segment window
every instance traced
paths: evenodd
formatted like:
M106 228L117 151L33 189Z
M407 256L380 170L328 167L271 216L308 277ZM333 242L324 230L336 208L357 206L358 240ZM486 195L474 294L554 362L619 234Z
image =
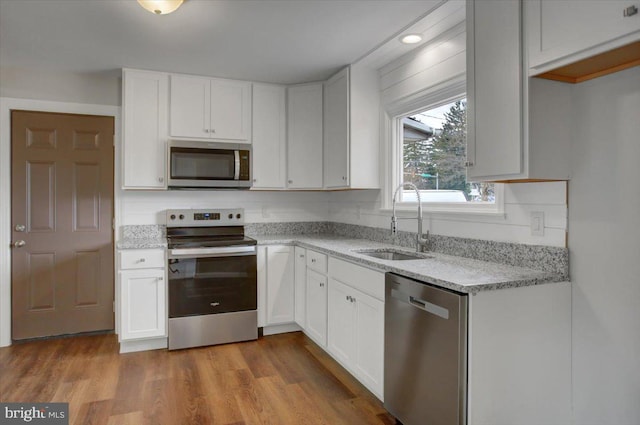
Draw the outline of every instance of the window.
M422 202L440 207L447 205L451 209L469 208L468 204L479 209L486 208L495 209L496 197L496 184L466 181L466 100L463 96L412 113L398 116L395 120L397 153L396 158L396 186L403 182L409 182L415 184L419 191ZM417 197L414 191L406 187L398 193L398 202L417 202Z

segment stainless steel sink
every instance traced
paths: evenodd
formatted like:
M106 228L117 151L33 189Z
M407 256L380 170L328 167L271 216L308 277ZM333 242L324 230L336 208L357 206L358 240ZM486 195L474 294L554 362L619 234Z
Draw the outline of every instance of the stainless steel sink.
M413 253L405 251L393 249L371 249L367 250L358 250L354 252L356 252L368 256L381 259L388 260L396 261L401 260L411 260L426 259L433 258L433 256L427 254L417 253Z

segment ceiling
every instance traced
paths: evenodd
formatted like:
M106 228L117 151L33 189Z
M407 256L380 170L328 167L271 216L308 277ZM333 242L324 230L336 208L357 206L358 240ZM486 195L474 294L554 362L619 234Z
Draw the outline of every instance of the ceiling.
M124 67L206 75L247 80L289 84L326 79L340 68L357 60L423 17L443 1L439 0L416 1L394 0L188 0L173 14L156 16L143 9L133 0L0 0L0 67L35 68L46 71L88 73L92 74L117 73Z

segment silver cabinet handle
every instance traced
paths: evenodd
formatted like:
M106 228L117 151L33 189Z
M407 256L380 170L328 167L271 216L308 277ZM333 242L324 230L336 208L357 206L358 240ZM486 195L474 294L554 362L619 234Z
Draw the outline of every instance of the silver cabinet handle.
M211 131L209 129L205 129L203 130L205 133L209 133Z
M158 182L163 183L164 179L163 177L159 177L158 180Z
M634 5L624 8L623 11L623 17L629 17L637 14L638 12L638 8Z
M146 261L145 258L141 258L137 260L137 263L144 263Z
M311 262L314 263L316 262L316 259L311 259Z
M468 161L464 163L465 167L470 167L474 166L474 163L472 161Z
M324 287L324 283L320 283L320 287Z
M291 184L294 182L292 180L288 180L288 183Z
M216 133L216 130L215 129L211 129L211 133Z
M304 258L304 254L300 254L299 257L300 258Z
M25 246L26 244L27 243L23 240L18 240L12 245L16 248L20 248Z
M19 224L15 226L15 231L18 232L25 232L26 228L26 226L22 224Z

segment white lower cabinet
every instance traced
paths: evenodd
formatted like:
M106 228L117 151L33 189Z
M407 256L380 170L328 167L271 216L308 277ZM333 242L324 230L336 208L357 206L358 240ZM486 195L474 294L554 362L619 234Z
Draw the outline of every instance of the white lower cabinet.
M118 313L120 352L136 351L157 348L166 348L167 326L167 289L165 271L164 249L141 249L120 251L118 257L119 270L118 274L119 282L118 294L119 304Z
M323 348L326 348L327 340L327 277L307 267L306 292L306 326L305 331L307 335Z
M384 303L350 287L330 277L328 293L328 351L332 355L350 371L370 390L381 399L383 394L383 359L384 337Z
M160 269L121 270L120 275L122 290L122 323L120 338L124 340L157 337L166 336L166 311L165 306L166 302L165 291L166 287L164 277L164 270Z
M360 291L334 278L337 275L348 281L357 281L362 284L360 277L374 273L383 279L366 280L373 286L380 283L384 284L384 274L362 267L336 259L330 257L329 264L328 301L328 324L327 347L330 354L337 360L379 398L383 399L383 378L384 364L383 360L384 342L384 302ZM340 273L345 269L349 269L350 273L346 274Z
M294 268L293 257L294 247L290 246L269 246L267 249L267 263L266 306L267 310L266 325L273 325L294 322L294 287L293 283L294 275Z
M299 325L304 330L306 327L306 282L307 278L306 261L306 249L299 247L295 247L294 254L295 258L294 263L294 314L295 323Z
M285 245L258 246L257 257L258 301L258 327L266 327L287 324L293 324L294 320L294 247ZM278 331L266 331L265 334L278 333Z

